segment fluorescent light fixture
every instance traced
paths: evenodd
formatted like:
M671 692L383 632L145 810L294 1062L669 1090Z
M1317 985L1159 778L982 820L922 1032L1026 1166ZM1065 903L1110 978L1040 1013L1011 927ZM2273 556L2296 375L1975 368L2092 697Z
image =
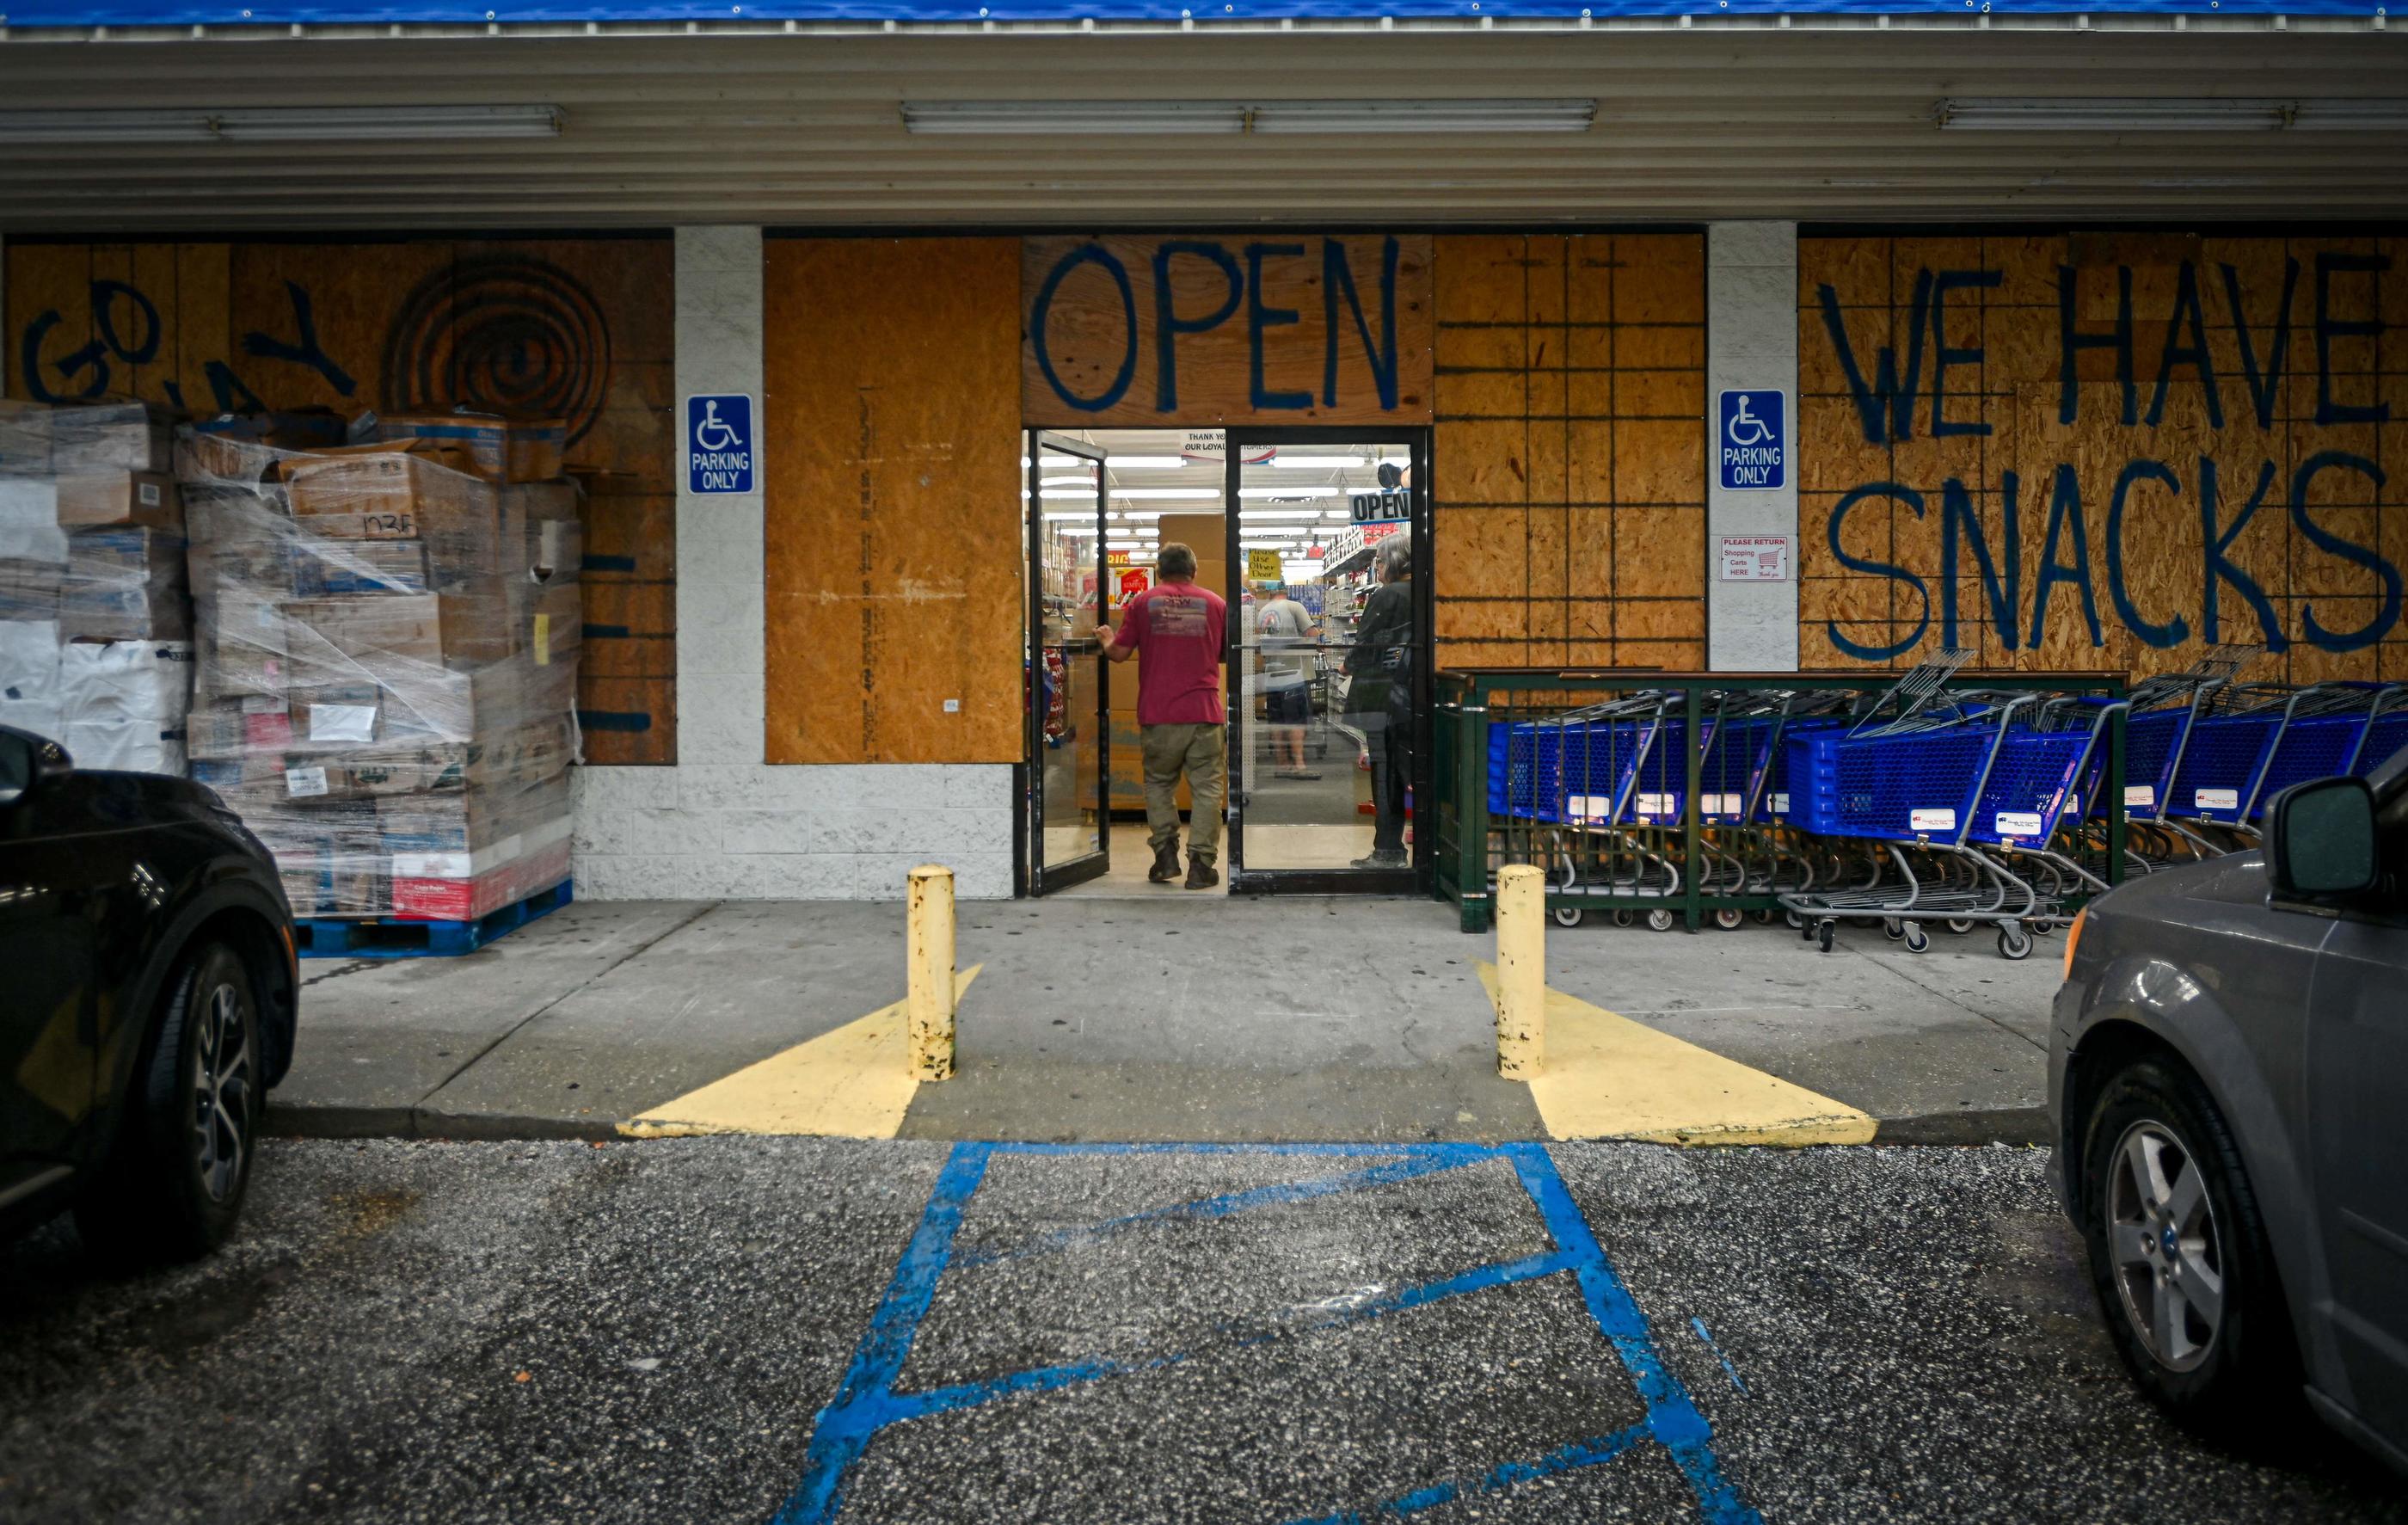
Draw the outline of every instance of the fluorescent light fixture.
M2040 97L2032 98L1959 98L1941 100L1934 110L1937 125L1947 130L2064 132L2243 132L2294 129L2386 132L2408 132L2408 97L2298 100L2255 98Z
M2408 97L2310 100L2300 102L2288 125L2299 130L2344 130L2394 132L2408 131Z
M1366 464L1363 457L1351 455L1319 456L1305 455L1297 456L1276 456L1268 464L1275 468L1296 469L1342 469L1358 468Z
M1238 495L1243 499L1278 499L1299 502L1326 501L1337 496L1337 489L1322 489L1300 486L1240 486Z
M1113 488L1111 495L1115 498L1134 500L1181 500L1197 501L1220 499L1223 496L1221 490L1213 488Z
M1161 470L1184 468L1189 463L1182 456L1162 456L1131 455L1109 457L1108 465L1113 469Z
M494 106L205 108L0 111L0 142L15 144L69 144L556 137L562 130L564 112L553 105Z
M1040 486L1045 488L1067 487L1082 488L1091 493L1096 485L1094 478L1090 476L1054 476L1040 479Z
M1275 101L1021 100L901 102L899 109L907 132L927 135L1082 136L1293 134L1336 135L1383 134L1447 135L1588 131L1596 115L1595 99L1434 99L1409 101L1370 98Z
M1400 100L1384 98L1358 100L1266 101L1252 108L1251 130L1257 134L1308 134L1329 135L1404 134L1454 135L1509 133L1582 133L1589 130L1596 116L1595 99L1444 99Z
M1241 134L1246 130L1246 107L1235 102L1130 100L1071 101L1030 99L900 103L902 123L908 132L925 135L1160 135Z

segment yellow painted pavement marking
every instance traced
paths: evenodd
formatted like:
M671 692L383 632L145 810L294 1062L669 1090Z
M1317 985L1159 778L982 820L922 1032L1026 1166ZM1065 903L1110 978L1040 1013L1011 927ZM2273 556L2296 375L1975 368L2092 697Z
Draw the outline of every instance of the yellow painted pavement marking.
M898 1001L698 1088L618 1127L627 1137L665 1137L734 1133L894 1138L919 1086L908 1068L905 1002ZM956 974L956 1003L982 966L974 966Z
M1548 1133L1555 1139L1610 1138L1686 1144L1863 1144L1873 1139L1877 1123L1865 1113L1550 987L1546 991L1542 1070L1527 1085ZM1494 965L1482 962L1478 970L1494 1005L1498 991Z

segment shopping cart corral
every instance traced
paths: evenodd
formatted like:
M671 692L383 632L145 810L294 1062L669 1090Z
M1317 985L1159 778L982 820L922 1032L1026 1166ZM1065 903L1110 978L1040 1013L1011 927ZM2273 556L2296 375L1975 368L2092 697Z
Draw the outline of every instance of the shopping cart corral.
M1438 885L1469 931L1489 926L1495 871L1507 863L1537 864L1549 871L1548 907L1559 923L1734 928L1788 914L1812 935L1854 919L1877 923L1915 947L1928 945L1928 924L1995 928L2005 948L2021 957L2033 933L2060 925L2085 899L2141 864L2122 852L2122 680L2103 673L1962 673L1959 655L1904 673L1731 674L1483 669L1440 674L1437 723ZM1899 820L1856 830L1847 810L1877 808L1842 786L1870 760L1900 757L1956 769L1944 802L1899 804ZM1915 825L1924 810L1945 811L1947 826Z

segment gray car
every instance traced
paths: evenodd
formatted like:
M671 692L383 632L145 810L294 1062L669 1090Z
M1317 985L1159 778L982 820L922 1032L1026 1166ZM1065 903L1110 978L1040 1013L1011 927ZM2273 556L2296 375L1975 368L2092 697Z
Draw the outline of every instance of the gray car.
M2300 1393L2322 1418L2400 1466L2408 1466L2408 753L2366 780L2335 777L2295 785L2268 810L2264 849L2145 875L2100 899L2071 928L2053 1023L2049 1088L2065 1206L2083 1234L2102 1312L2139 1384L2179 1420L2228 1436L2258 1427Z

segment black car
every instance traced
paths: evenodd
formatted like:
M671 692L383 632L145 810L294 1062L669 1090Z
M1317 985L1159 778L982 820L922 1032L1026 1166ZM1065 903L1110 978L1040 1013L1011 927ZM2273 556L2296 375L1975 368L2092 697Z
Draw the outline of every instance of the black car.
M140 1260L195 1256L221 1244L236 1223L250 1177L265 1091L281 1079L294 1053L298 983L290 914L272 856L209 789L186 780L158 775L76 770L57 742L0 727L0 1232L14 1232L71 1205L87 1245L108 1259Z

